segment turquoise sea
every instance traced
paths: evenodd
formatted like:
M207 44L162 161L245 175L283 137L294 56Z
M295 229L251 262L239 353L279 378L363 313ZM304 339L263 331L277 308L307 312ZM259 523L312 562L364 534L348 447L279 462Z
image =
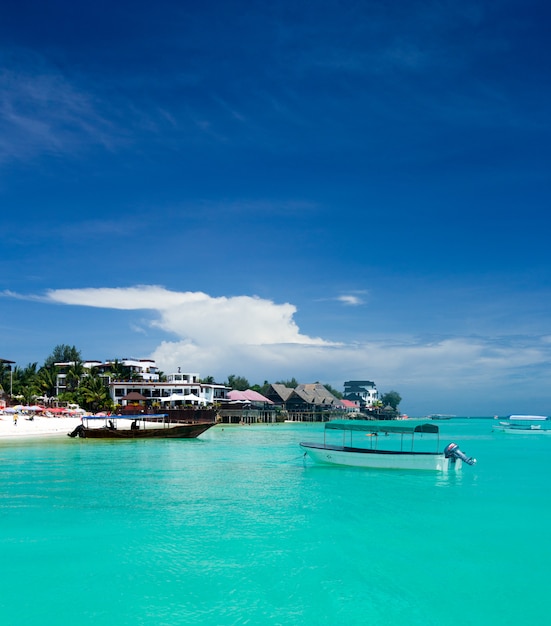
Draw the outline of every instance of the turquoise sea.
M455 419L440 423L442 447L453 440L479 463L457 475L316 466L303 458L297 443L323 437L321 424L289 424L215 427L196 440L106 442L60 438L0 442L0 616L5 625L111 624L116 625L365 625L509 625L545 623L551 611L548 576L551 559L551 438L493 433L491 419Z

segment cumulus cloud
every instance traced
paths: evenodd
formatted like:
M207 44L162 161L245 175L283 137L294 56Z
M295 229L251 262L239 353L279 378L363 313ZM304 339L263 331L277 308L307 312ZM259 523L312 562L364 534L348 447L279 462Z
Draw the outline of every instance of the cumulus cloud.
M45 298L54 303L127 310L151 309L158 312L159 316L151 325L170 333L175 334L183 340L200 346L221 345L243 345L262 346L274 344L332 345L322 339L301 334L293 318L297 308L289 303L277 304L269 300L248 296L212 297L202 292L175 292L160 286L146 286L124 288L99 288L50 290Z
M289 303L278 304L270 300L250 296L214 297L202 292L179 292L153 285L118 288L49 290L44 296L27 296L5 291L3 296L58 304L120 310L153 311L148 330L161 330L174 339L162 340L149 356L155 359L164 372L174 371L179 367L223 380L231 373L245 376L253 383L286 379L293 376L304 382L327 382L340 388L345 380L373 378L382 391L396 388L404 395L425 396L428 405L438 397L445 401L447 395L468 399L474 390L499 389L507 403L515 388L537 388L546 384L551 356L550 337L461 337L421 338L410 336L374 338L370 341L339 343L302 333L294 319L296 307ZM131 326L136 334L143 334L144 323L141 319L139 333ZM135 342L139 350L140 338Z
M378 340L355 344L272 344L260 346L213 343L206 348L192 341L162 342L152 356L170 372L178 365L196 364L202 373L211 374L223 381L228 373L243 375L255 383L285 379L293 376L304 382L327 382L341 389L345 380L374 379L379 388L384 391L397 388L412 406L411 398L416 397L419 404L430 405L438 395L453 397L457 406L462 395L464 404L469 404L471 396L487 389L490 396L499 387L506 402L516 394L509 381L513 376L518 386L522 381L522 371L527 384L543 384L543 380L535 381L531 366L548 362L550 355L539 347L519 349L515 346L493 348L481 339L453 338L435 342ZM498 411L497 406L489 411Z

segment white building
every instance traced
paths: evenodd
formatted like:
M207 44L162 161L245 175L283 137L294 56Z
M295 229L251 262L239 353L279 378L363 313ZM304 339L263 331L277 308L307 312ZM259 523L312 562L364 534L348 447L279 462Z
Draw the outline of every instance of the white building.
M371 407L379 398L377 389L374 382L365 380L363 381L346 381L344 384L344 399L359 403L360 409Z
M212 383L201 383L199 373L184 373L180 371L167 375L165 380L161 381L159 369L153 359L124 359L103 361L86 361L82 364L85 370L93 370L103 378L109 389L110 396L115 404L123 406L128 402L122 399L132 392L138 393L145 398L148 405L157 405L161 408L167 408L184 404L206 405L225 401L230 388L220 384ZM67 390L67 376L74 363L55 363L57 369L56 396ZM195 396L186 398L183 396Z
M177 372L166 375L166 381L151 381L145 380L123 381L109 381L109 388L111 399L118 405L125 405L126 401L122 399L132 392L137 392L153 405L157 405L161 408L166 408L188 404L201 405L208 405L228 400L227 393L232 389L224 385L213 383L202 383L198 373L187 373Z
M130 380L159 381L159 371L154 360L148 359L125 359L116 359L104 361L90 360L82 362L83 369L89 371L93 369L101 376L107 379L106 382L110 382L112 377L111 373L117 371L117 377ZM58 362L54 364L57 370L56 381L56 396L67 390L67 376L73 366L75 366L75 362Z

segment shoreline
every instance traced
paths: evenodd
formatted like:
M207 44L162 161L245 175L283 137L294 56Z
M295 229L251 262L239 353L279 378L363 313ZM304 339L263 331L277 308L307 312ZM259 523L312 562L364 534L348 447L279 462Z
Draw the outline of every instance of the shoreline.
M25 416L19 415L16 426L12 416L4 414L0 416L0 440L9 439L15 439L41 437L52 435L65 435L72 431L75 427L81 423L81 417L49 417L37 416L31 420Z

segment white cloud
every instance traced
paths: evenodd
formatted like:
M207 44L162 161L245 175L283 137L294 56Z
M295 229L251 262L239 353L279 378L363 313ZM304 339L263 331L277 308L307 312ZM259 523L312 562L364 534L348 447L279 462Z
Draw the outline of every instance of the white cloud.
M158 312L159 316L151 325L200 346L224 345L229 346L243 345L264 346L274 344L331 345L322 339L301 334L293 318L297 308L290 304L277 304L269 300L249 296L213 297L201 292L174 292L159 286L137 286L126 288L99 288L50 290L45 298L54 303L127 310L151 309Z
M449 397L464 403L485 393L496 399L496 407L489 409L492 414L499 411L498 403L507 404L513 397L525 398L528 388L536 392L547 384L551 351L550 337L464 337L429 339L393 335L358 343L337 343L302 333L294 320L296 307L289 303L277 304L269 300L249 296L213 297L201 292L178 292L151 285L122 288L49 290L45 296L25 296L5 291L2 296L60 304L123 310L150 310L156 312L150 328L160 329L176 338L163 341L148 355L156 360L163 371L170 372L178 368L213 376L221 382L231 373L246 376L253 384L293 377L306 382L327 382L339 388L346 379L373 379L383 392L395 388L405 397L415 397L429 407L438 397L443 404L437 408L445 412L453 410L444 405ZM140 332L135 335L143 334L143 320L139 319ZM142 340L137 339L136 350Z
M336 299L346 305L353 306L357 306L363 304L363 300L359 297L355 295L347 294L349 295L342 295L338 297Z
M43 153L54 154L66 154L81 150L84 145L102 145L108 148L112 145L115 130L100 112L100 105L91 94L81 90L55 67L50 65L40 56L19 50L5 66L10 68L0 70L0 163L15 159L31 158Z
M47 299L55 303L125 310L152 309L160 311L194 301L198 301L209 296L200 292L192 293L175 292L167 290L161 286L139 285L134 287L122 288L94 288L49 290L46 295Z

